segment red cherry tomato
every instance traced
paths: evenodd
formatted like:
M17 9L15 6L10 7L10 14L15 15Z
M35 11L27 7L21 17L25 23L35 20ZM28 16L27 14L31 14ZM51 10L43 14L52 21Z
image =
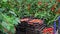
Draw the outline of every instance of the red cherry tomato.
M56 9L53 7L50 9L53 11Z

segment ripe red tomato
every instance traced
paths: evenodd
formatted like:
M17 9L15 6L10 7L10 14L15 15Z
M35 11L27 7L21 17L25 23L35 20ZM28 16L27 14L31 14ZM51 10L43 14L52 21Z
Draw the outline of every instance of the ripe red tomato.
M56 9L53 7L50 9L53 11Z
M42 3L43 2L38 2L38 5L41 5Z
M57 5L58 4L54 4L51 9L53 11L54 11Z
M44 30L43 28L43 33L48 33L46 32L53 34L53 28L45 28Z

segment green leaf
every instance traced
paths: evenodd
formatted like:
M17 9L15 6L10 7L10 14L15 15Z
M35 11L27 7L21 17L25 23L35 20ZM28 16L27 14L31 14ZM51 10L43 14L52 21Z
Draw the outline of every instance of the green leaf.
M7 0L3 0L3 2L7 2Z

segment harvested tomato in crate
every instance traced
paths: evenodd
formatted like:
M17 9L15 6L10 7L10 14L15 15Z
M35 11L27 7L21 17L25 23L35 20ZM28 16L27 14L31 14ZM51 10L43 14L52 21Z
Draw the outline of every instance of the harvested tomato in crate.
M49 28L47 28L43 29L43 34L53 34L53 28L51 27Z
M37 23L41 25L43 24L43 20L37 19L33 19L29 21L28 24L33 25L33 23Z

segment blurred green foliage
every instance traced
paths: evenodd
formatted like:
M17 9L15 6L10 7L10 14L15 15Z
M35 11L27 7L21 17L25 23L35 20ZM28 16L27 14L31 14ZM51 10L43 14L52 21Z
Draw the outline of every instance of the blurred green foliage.
M6 34L9 34L10 31L12 34L16 33L15 32L15 27L14 26L18 24L20 19L21 18L25 16L31 16L39 18L39 19L44 18L47 25L51 24L51 22L52 24L54 20L57 20L57 18L60 14L56 14L55 12L57 12L59 7L60 7L59 4L60 6L60 2L58 2L55 0L0 0L0 30ZM53 12L51 9L53 6ZM55 8L56 3L57 5ZM8 32L5 31L6 29L7 31Z

